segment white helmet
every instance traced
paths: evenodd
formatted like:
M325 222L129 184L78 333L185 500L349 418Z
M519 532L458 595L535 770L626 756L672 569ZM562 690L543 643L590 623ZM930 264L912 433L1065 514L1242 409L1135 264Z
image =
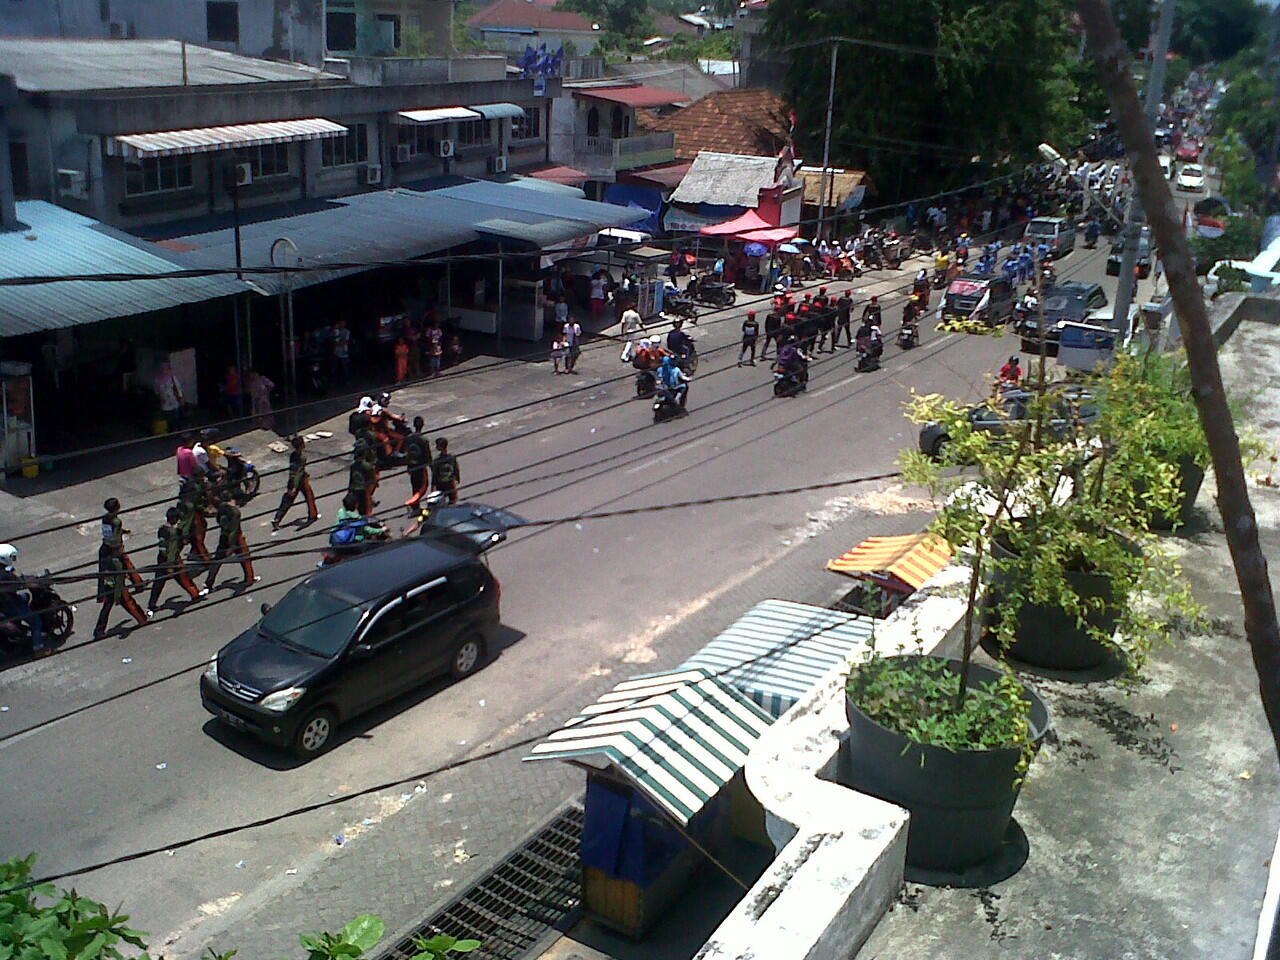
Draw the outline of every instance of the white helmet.
M0 545L0 566L9 569L14 567L18 558L18 550L15 546L6 543Z

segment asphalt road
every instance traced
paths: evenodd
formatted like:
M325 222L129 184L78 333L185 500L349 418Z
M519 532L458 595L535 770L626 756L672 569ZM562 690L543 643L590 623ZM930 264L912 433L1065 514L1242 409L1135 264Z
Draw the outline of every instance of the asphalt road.
M188 613L163 615L144 630L0 673L0 737L83 705L118 698L0 743L0 853L40 853L39 872L59 872L286 810L466 756L482 744L503 744L531 716L576 697L575 686L605 658L621 657L639 670L654 658L648 643L661 624L680 618L782 551L778 538L847 490L833 490L518 531L490 557L501 584L505 645L479 673L458 684L437 683L345 728L335 749L304 766L217 726L200 707L197 685L198 665L256 618L259 603L275 601L314 558L260 560L264 582L241 596L226 588ZM806 395L790 401L772 398L767 366L735 368L737 331L737 320L694 328L703 358L685 419L654 426L647 403L625 400L634 391L629 379L459 429L450 436L462 451L503 437L514 440L462 458L469 496L539 519L890 472L901 449L914 445L915 431L901 411L912 390L976 398L1017 340L926 331L920 348L901 353L892 341L901 301L886 297L888 345L882 370L858 375L852 349L821 357ZM81 892L124 907L159 943L214 915L264 882L261 863L304 863L367 818L392 816L400 804L398 788L381 796L88 874L73 881ZM551 377L542 367L489 372L493 408L516 402L522 377L542 376L560 391L579 384L578 377ZM428 418L470 415L447 380L401 401L428 408ZM1076 251L1060 264L1062 276L1104 282L1105 251ZM613 347L587 353L587 369L623 374ZM261 551L271 539L265 518L249 529L249 540ZM907 271L879 284L867 277L853 286L870 292L904 282ZM404 478L391 478L383 502L406 495ZM335 476L316 485L318 494L336 488ZM253 505L274 505L274 487ZM321 509L331 517L336 503L329 497Z

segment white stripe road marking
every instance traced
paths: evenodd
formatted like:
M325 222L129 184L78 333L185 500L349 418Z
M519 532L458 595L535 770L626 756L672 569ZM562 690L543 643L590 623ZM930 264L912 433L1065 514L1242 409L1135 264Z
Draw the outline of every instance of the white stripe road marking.
M809 394L812 396L820 396L838 388L843 387L866 375L863 373L855 373L852 375ZM958 333L947 333L941 337L930 341L930 346L935 344L944 343L948 340L960 336ZM898 372L895 370L890 370L886 364L883 368L887 373Z

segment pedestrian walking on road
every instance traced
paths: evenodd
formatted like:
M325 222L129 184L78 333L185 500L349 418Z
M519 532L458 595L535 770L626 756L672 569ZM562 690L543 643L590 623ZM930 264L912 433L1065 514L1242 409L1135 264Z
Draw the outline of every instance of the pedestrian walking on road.
M759 334L759 326L756 311L748 311L742 325L742 337L737 366L742 366L749 350L750 357L749 364L755 366L757 342Z
M778 339L782 323L781 308L776 306L766 314L764 329L764 341L761 347L760 354L761 361L767 359L768 350L771 343L775 345L775 351L781 347Z
M305 442L303 436L295 435L290 440L292 449L290 454L286 487L272 522L272 533L277 532L286 514L293 504L300 492L304 495L308 510L307 524L312 523L320 518L306 465Z
M185 543L190 545L192 554L202 563L207 564L212 560L206 545L207 519L204 511L207 488L202 478L198 476L183 485L180 491L178 503L180 529Z
M567 349L565 371L567 373L573 373L575 369L577 360L581 352L580 343L583 328L575 321L571 320L565 323L563 330L563 339L565 340Z
M429 493L431 455L429 441L424 432L424 418L418 415L413 421L413 432L406 438L404 447L406 458L406 466L411 486L411 497L405 501L405 506L413 507Z
M193 478L199 470L195 454L193 449L196 443L195 437L189 433L181 439L176 450L176 469L179 480L180 491L183 483Z
M147 616L154 616L159 598L166 583L170 580L176 580L181 587L187 591L193 601L207 595L207 591L198 590L186 571L182 558L183 535L180 523L180 511L175 507L170 507L166 512L165 523L160 526L157 532L158 550L156 568L147 607Z
M349 471L349 481L348 492L356 495L365 514L371 514L376 503L373 499L373 494L378 484L376 465L376 451L362 440L355 444L354 458Z
M457 458L448 453L448 444L445 438L439 437L435 439L436 455L431 464L432 479L435 490L443 494L450 504L458 503L458 493L460 482L460 471Z
M842 331L845 339L845 349L851 348L853 344L851 330L851 313L853 302L851 290L846 289L835 302L836 312L836 325L832 340L832 349L840 345L840 336Z
M104 514L101 521L101 537L103 544L113 550L122 562L122 569L126 572L134 588L141 589L144 583L124 548L124 536L132 532L124 528L119 512L121 507L119 500L113 497L104 501Z
M553 363L553 373L557 375L568 372L568 369L561 369L568 366L568 345L562 334L557 334L551 345L550 352L550 356Z
M239 560L244 574L243 586L248 586L259 581L261 577L255 576L249 549L243 533L241 512L232 499L230 491L224 490L220 495L216 518L220 531L219 540L213 558L213 565L209 571L205 585L206 591L213 591L216 578L222 564L230 560Z
M93 634L93 639L98 640L106 636L111 609L118 603L133 617L139 626L147 624L148 616L139 606L126 587L126 571L120 557L111 546L104 542L100 547L98 555L98 592L97 601L102 607Z

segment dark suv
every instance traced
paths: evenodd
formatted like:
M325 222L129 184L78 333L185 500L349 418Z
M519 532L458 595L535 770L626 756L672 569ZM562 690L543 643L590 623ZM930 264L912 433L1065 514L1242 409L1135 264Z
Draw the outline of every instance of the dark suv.
M1062 324L1066 322L1084 322L1090 313L1108 305L1108 300L1105 292L1098 283L1064 282L1052 286L1044 293L1043 302L1045 351L1048 356L1057 356ZM1018 321L1016 329L1021 339L1021 350L1034 355L1040 353L1040 311L1035 309Z
M309 759L328 746L337 725L429 679L447 673L459 679L475 671L491 648L499 625L500 587L478 552L461 537L445 536L404 540L308 576L273 606L264 605L260 622L221 649L212 659L199 684L204 708L230 726Z

